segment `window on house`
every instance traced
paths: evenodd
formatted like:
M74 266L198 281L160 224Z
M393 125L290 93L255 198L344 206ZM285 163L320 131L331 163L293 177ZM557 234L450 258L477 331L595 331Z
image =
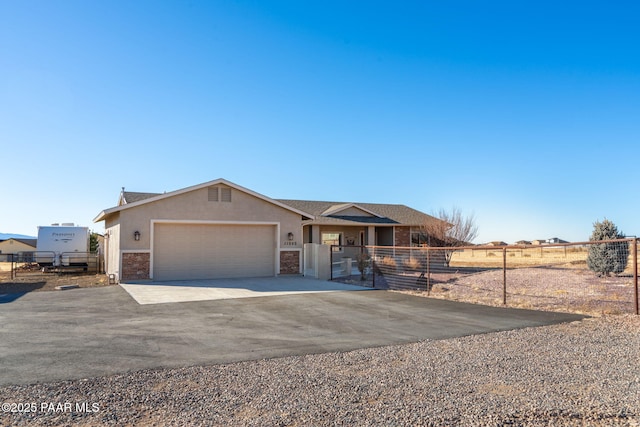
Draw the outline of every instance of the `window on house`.
M427 246L429 242L428 236L425 234L421 232L417 231L412 231L411 236L411 246L419 246L417 247Z
M342 233L336 232L330 232L326 233L324 231L321 235L321 244L328 245L342 245ZM331 249L335 252L341 252L343 247L334 247Z

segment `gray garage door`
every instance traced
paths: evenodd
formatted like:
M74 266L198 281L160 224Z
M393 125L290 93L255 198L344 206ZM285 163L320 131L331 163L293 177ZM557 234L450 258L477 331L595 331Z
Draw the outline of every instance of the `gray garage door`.
M275 243L276 229L274 225L237 225L169 224L157 223L154 229L153 276L155 280L185 280L219 278L275 276Z

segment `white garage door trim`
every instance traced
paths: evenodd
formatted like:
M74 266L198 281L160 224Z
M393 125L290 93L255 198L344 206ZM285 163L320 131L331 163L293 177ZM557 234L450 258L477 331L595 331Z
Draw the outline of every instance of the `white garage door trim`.
M203 225L245 225L249 226L254 225L266 225L275 227L274 246L274 272L276 276L280 270L280 224L279 222L265 221L213 221L191 220L160 220L156 219L150 221L150 279L154 279L154 265L155 243L155 224L162 224Z

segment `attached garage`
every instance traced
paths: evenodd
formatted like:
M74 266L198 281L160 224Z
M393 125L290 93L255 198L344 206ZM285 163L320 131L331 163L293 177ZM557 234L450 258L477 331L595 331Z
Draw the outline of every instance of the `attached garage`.
M155 222L153 226L152 259L153 280L187 280L244 277L263 277L275 275L277 262L276 251L278 227L274 224L247 223L231 224Z
M106 273L119 281L155 280L162 281L257 277L272 277L284 274L298 274L302 273L303 222L313 218L306 212L222 179L212 181L165 193L121 192L118 206L101 211L94 221L105 221L105 233Z

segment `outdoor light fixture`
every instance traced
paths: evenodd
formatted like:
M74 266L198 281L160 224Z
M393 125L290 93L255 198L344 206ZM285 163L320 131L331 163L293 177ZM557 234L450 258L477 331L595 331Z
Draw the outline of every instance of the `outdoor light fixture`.
M293 232L289 232L287 236L288 240L291 241L294 239L294 234Z
M135 241L139 241L140 239L140 233L139 231L135 231L134 234L134 239Z

